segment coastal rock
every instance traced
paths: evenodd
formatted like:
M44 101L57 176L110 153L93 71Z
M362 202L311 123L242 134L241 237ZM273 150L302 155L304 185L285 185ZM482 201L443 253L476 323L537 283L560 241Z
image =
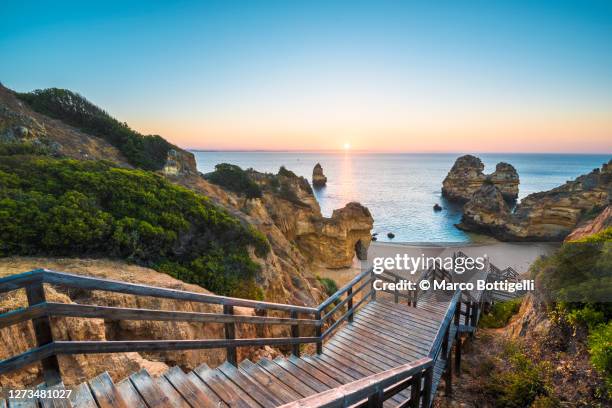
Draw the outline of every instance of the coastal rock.
M443 182L442 192L443 196L452 201L463 202L467 202L486 180L490 180L493 184L497 186L504 198L509 201L514 200L518 197L519 176L514 167L507 163L501 162L497 164L495 172L487 176L483 171L485 166L478 157L471 155L465 155L456 159L456 161Z
M313 172L312 179L312 183L314 187L321 187L325 186L327 181L327 177L324 175L322 167L318 162L314 167Z
M194 155L190 152L179 149L170 149L168 152L166 163L162 170L163 173L168 176L175 176L197 174L197 169Z
M586 237L590 235L596 234L608 228L612 227L612 206L608 206L596 217L581 224L576 228L565 238L565 242L578 240Z
M541 241L561 241L586 218L599 213L609 205L612 197L612 160L602 167L551 190L529 195L518 204L514 212L510 212L508 206L501 205L498 195L489 187L483 187L464 207L464 215L459 228L471 231L489 233L502 240Z
M519 187L519 175L515 168L510 163L501 162L496 165L496 170L490 175L488 177L491 181L499 190L506 201L512 201L518 199Z
M500 230L502 230L508 221L510 214L510 210L499 189L492 182L484 182L481 186L472 196L472 197L464 206L462 219L458 227L465 230L476 230L483 232L495 234Z
M433 210L437 212L442 211L443 208L437 203L435 205L434 203Z

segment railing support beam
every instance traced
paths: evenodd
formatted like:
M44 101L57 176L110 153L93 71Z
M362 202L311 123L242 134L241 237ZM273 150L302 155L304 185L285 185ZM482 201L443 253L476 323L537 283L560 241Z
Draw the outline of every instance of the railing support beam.
M423 389L422 408L429 408L431 403L432 392L433 380L433 366L430 367L425 370L425 379Z
M354 314L353 309L353 299L352 297L353 289L351 286L347 291L347 297L349 297L349 299L347 303L347 309L348 317L347 319L349 323L352 323Z
M228 362L234 366L237 366L237 350L235 346L227 346L226 349L226 358ZM236 338L235 333L235 323L225 323L225 336L226 340L233 340ZM224 305L223 310L224 314L233 315L234 313L234 307L230 305Z
M53 342L53 338L50 320L48 316L32 319L32 322L38 347L48 344ZM58 359L55 354L42 360L43 377L47 386L52 386L61 383L61 377ZM25 286L29 307L39 303L44 303L46 299L42 280Z
M322 325L317 325L315 329L315 336L319 339L316 344L316 350L317 354L322 354L323 349L322 344ZM315 319L321 321L321 312L319 311L315 313Z
M295 325L291 326L291 333L292 337L296 338L300 337L300 330L299 325ZM300 357L301 353L300 352L300 344L293 344L292 347L292 354L296 356L296 357ZM296 319L298 319L298 315L297 311L292 311L291 314L291 318Z
M410 408L419 408L420 402L421 387L422 379L422 373L420 372L413 376L411 385L411 389Z

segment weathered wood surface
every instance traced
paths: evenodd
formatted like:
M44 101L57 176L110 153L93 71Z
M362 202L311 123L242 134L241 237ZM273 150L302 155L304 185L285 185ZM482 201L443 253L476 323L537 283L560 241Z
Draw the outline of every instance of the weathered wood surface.
M225 324L226 331L224 339L128 341L55 341L3 362L1 368L13 368L59 354L80 354L137 351L143 352L208 348L225 348L228 352L228 361L216 369L203 365L187 374L176 366L154 379L144 370L116 383L105 373L76 388L72 397L61 405L39 404L44 406L107 407L215 407L266 408L284 405L294 407L364 405L377 406L428 406L452 358L453 343L462 330L468 330L479 320L480 304L476 302L462 303L460 292L435 297L429 292L420 293L417 304L399 300L414 298L397 292L375 294L370 288L374 277L370 271L363 272L317 308L299 307L233 299L88 278L55 272L34 271L14 279L0 279L0 293L33 282L134 294L203 302L223 305L223 314L105 307L100 306L46 303L44 298L31 300L32 307L0 315L0 328L23 320L46 319L50 316L75 316L110 319L209 322ZM294 355L287 358L263 359L255 363L245 359L239 365L235 358L237 346L290 345ZM273 338L235 339L235 323L288 325L291 329L291 337ZM299 344L316 342L318 354L300 357ZM256 308L257 316L234 315L234 305ZM302 326L314 326L315 337L300 337ZM266 317L269 309L289 312L288 317ZM447 375L447 388L452 377Z

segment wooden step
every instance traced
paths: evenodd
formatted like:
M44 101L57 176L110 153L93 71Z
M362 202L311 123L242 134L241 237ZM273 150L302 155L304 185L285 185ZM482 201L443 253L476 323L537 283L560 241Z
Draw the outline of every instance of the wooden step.
M130 408L117 388L114 384L110 376L106 371L88 382L93 395L100 408L112 408L116 407L123 408Z
M203 364L195 369L194 373L220 397L228 406L240 408L263 407L261 405L232 382L228 380L219 370L210 368L205 364Z
M239 370L248 375L264 387L271 390L276 395L280 398L288 402L294 401L302 398L303 396L279 380L261 367L248 360L243 360L239 365Z
M149 408L172 408L180 406L173 404L169 397L161 390L153 379L152 379L147 371L143 369L136 373L132 374L129 378L132 384Z
M194 408L201 407L208 408L227 407L212 390L203 384L199 384L186 375L180 368L175 366L169 370L163 375L166 379L190 406ZM196 378L199 383L201 381Z
M97 408L98 406L95 400L87 383L82 383L74 388L72 393L70 397L71 404L76 408Z

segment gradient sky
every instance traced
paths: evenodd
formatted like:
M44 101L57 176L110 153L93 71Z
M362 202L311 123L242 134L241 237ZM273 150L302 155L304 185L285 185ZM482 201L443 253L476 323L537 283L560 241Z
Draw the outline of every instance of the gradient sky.
M347 142L359 150L478 152L612 152L612 1L434 1L414 2L384 1L167 1L42 2L2 0L0 7L0 82L19 91L61 86L78 92L141 132L160 134L182 147L209 149L337 149Z

